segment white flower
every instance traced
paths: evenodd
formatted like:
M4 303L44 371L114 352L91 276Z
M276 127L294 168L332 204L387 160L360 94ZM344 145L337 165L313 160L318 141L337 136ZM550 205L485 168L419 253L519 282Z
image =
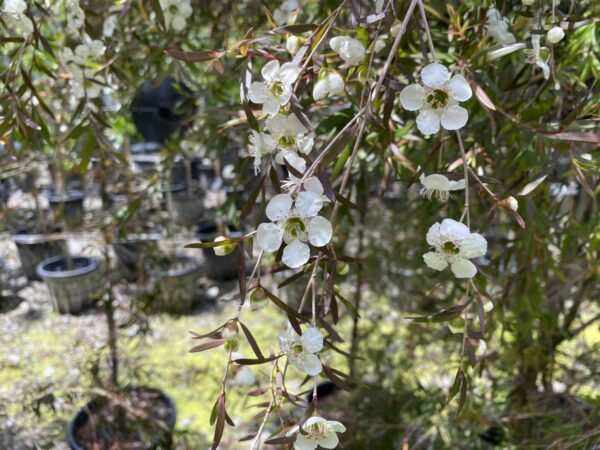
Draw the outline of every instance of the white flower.
M5 0L2 12L6 14L5 20L6 20L8 26L17 30L25 38L32 34L34 29L33 23L29 17L25 13L27 6L24 0Z
M338 72L326 70L321 69L325 76L320 75L313 89L313 99L317 101L326 97L336 95L344 90L345 85L344 80Z
M294 427L286 434L289 436L298 433L294 445L294 450L314 450L320 447L326 449L333 449L337 447L339 439L336 433L342 433L346 431L345 425L337 421L330 421L318 416L314 416L307 419L302 426L302 431L301 433L298 426Z
M420 194L430 199L435 196L439 202L447 202L450 196L450 191L465 189L465 180L463 179L456 181L449 180L446 176L439 174L434 174L426 176L421 173L420 180L423 187Z
M477 272L477 267L468 259L484 256L487 250L487 242L479 233L471 233L467 226L461 223L451 219L444 219L441 224L437 222L431 226L426 236L427 242L435 250L422 255L427 266L438 271L443 271L449 264L454 275L458 278L471 278L475 276Z
M113 34L118 24L118 19L117 15L113 14L113 15L108 16L105 20L103 24L103 36L107 37L111 37Z
M559 42L563 39L565 35L564 31L561 27L557 26L556 26L552 28L547 32L547 39L549 43L554 44L558 43Z
M297 155L300 153L305 154L309 154L312 149L314 142L314 137L298 118L295 114L286 115L278 113L266 120L265 128L270 134L275 143L275 146L278 151L275 157L276 162L283 165L285 159L301 172L304 171L304 160ZM297 162L299 158L303 163Z
M78 0L65 0L64 6L67 19L67 32L71 35L75 36L79 36L84 28L85 16L85 12L81 7Z
M499 44L510 44L516 42L514 35L508 31L508 20L504 17L502 17L499 11L495 8L489 8L486 14L487 18L485 27L487 30L489 35Z
M290 62L282 65L277 60L273 60L266 63L261 72L265 82L252 82L248 93L250 100L255 103L263 105L262 113L267 113L272 116L278 112L280 107L285 105L289 102L292 92L292 85L297 78L300 72L300 68L295 64Z
M468 111L457 104L471 98L472 92L469 84L463 76L458 74L450 78L448 69L444 65L437 63L433 63L424 67L421 71L421 78L424 86L415 83L407 86L400 92L400 101L403 108L409 111L419 111L416 121L418 129L425 135L437 133L441 125L446 130L458 130L466 125L468 118Z
M166 25L170 28L177 32L182 31L186 26L187 19L192 15L193 11L189 0L160 0L160 4L164 14Z
M338 36L332 38L329 42L330 47L345 61L346 65L351 66L359 64L366 54L366 50L363 44L358 40L345 36Z
M541 46L540 44L541 36L537 34L533 34L531 38L532 42L532 49L529 54L528 62L537 66L542 69L544 78L549 80L550 70L549 65L541 57Z
M303 191L298 192L295 198L289 194L278 194L269 201L266 208L266 215L272 222L260 224L257 230L256 241L260 249L268 253L278 251L284 241L287 245L283 251L282 262L290 268L298 268L305 264L310 257L310 249L307 242L316 247L322 247L330 242L332 235L332 227L329 221L318 214L324 203L322 191L318 190L314 183L309 184L305 183Z
M286 354L289 360L294 366L312 376L316 376L320 374L322 370L322 364L317 354L323 347L323 336L317 328L312 327L306 330L300 337L291 326L288 326L286 333L278 333L278 339L281 351Z

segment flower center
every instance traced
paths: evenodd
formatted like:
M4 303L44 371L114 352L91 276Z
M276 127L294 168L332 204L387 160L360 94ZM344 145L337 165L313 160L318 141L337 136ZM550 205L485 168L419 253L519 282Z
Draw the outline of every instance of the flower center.
M447 241L442 245L442 249L443 253L450 255L456 255L460 253L460 249L459 248L455 243L451 241Z
M284 229L286 236L292 239L303 239L306 235L306 226L302 220L297 217L287 219Z
M307 431L308 432L308 436L307 436L309 439L319 441L325 438L327 434L324 426L320 423L313 423Z
M292 136L283 136L278 140L278 145L281 147L293 147L296 143L296 137Z
M426 100L427 104L429 105L431 109L436 110L445 108L448 104L449 97L446 91L439 89L437 89L432 91L427 95Z
M294 344L291 349L292 353L293 353L297 355L302 353L303 352L303 348L301 344Z
M282 82L278 80L271 83L269 89L271 93L274 97L278 98L282 96L284 92L284 86Z

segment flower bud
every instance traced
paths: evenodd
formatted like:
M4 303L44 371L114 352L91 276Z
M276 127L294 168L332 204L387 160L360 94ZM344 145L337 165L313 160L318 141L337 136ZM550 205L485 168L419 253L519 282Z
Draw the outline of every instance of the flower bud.
M235 250L236 246L236 244L231 243L233 244L228 244L220 246L214 247L214 251L217 256L225 256L231 253ZM224 236L220 236L216 238L215 237L214 242L218 242L228 240L228 238Z
M511 196L500 201L500 204L505 207L510 209L516 212L518 209L518 200Z
M564 31L561 27L557 26L556 26L552 28L547 32L547 39L549 43L554 44L558 43L559 42L563 39L565 35Z
M260 289L255 289L250 295L250 306L253 311L259 310L263 308L267 305L267 297L265 293Z
M236 322L229 322L223 329L221 334L224 339L229 340L236 338L239 332L238 326Z
M295 55L299 50L304 43L305 39L301 37L293 35L292 35L286 39L286 48L288 52L292 55Z
M338 274L341 275L346 275L349 271L349 266L348 264L344 262L340 262L337 266L336 269Z
M457 316L447 323L447 325L451 333L456 334L460 334L464 332L464 329L465 325L464 320L461 316Z
M395 38L399 33L401 26L401 22L397 20L396 20L392 26L390 30L390 34Z
M234 352L238 350L239 348L239 341L236 337L235 339L227 340L224 344L224 348L226 352Z

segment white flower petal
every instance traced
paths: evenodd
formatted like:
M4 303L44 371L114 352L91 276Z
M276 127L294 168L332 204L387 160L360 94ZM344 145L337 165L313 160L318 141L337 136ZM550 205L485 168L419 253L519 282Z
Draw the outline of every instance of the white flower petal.
M464 224L460 222L456 221L452 219L446 218L442 222L440 226L441 242L442 243L447 240L461 240L468 237L471 234L469 228Z
M288 194L278 194L271 199L267 205L266 210L266 214L269 219L273 221L277 221L282 220L288 217L290 213L292 206L293 201L292 197Z
M250 87L248 94L249 99L254 103L261 104L265 102L269 97L268 92L263 82L253 82Z
M329 42L330 47L337 53L339 53L342 45L344 41L344 37L342 36L338 36L331 38Z
M471 233L469 236L461 240L459 246L461 251L461 255L465 258L472 258L481 257L485 255L487 251L487 242L485 238L481 235L477 233Z
M322 197L314 192L308 191L302 191L296 196L295 207L299 216L305 218L312 217L316 216L322 207L323 203Z
M346 428L341 422L337 421L328 421L328 423L331 429L335 432L342 433L346 431Z
M316 376L320 374L322 370L322 364L320 360L317 355L313 354L303 354L304 364L304 369L308 375L312 376Z
M445 191L449 190L449 181L447 177L443 175L439 174L432 174L421 179L421 182L426 189L446 190Z
M457 130L463 128L466 124L468 120L468 113L466 109L462 107L457 105L453 105L448 107L442 114L441 119L441 124L444 129L449 130Z
M449 190L453 191L456 190L460 190L465 189L465 180L463 179L456 181L449 181L449 187L448 185Z
M332 237L332 226L330 222L325 218L321 216L316 216L309 222L308 227L308 235L309 241L313 246L317 247L321 247L327 245L330 241Z
M470 86L466 79L462 75L458 74L453 76L449 83L448 88L448 93L452 99L463 102L469 100L472 95L472 91Z
M441 227L440 223L436 222L429 229L426 236L426 240L429 245L435 247L441 244L442 242Z
M284 232L276 224L272 223L263 223L258 226L256 237L256 241L260 248L266 252L270 253L279 250L282 243Z
M417 127L421 133L425 135L429 135L434 134L438 132L440 127L440 117L437 113L430 109L422 109L418 115L416 121Z
M313 192L321 197L324 193L324 189L320 181L317 177L310 177L304 181L303 186L306 191L307 191Z
M439 271L443 270L448 266L448 262L443 256L436 252L428 252L423 255L424 262L427 266L432 269Z
M261 73L264 79L268 81L275 81L280 70L280 64L278 60L271 60L262 67Z
M317 449L318 445L319 445L317 441L311 440L309 440L299 433L296 438L295 442L294 443L294 450L313 450Z
M304 350L309 353L316 353L322 350L323 346L323 335L318 329L314 327L310 327L302 334L301 339L302 345Z
M403 89L400 93L400 102L402 106L405 110L411 111L415 111L420 109L423 105L424 100L426 95L425 90L420 84L410 84Z
M335 432L331 432L331 433L324 436L319 442L319 446L326 449L332 449L336 448L339 442L339 438Z
M309 130L305 127L297 116L297 115L292 113L287 116L285 120L285 130L286 134L292 136L306 134Z
M335 95L343 91L345 86L345 82L341 75L336 72L330 72L326 78L327 88L329 95Z
M314 86L312 96L313 94L313 99L316 101L320 100L324 98L328 95L327 85L326 80L318 80L315 84Z
M459 258L454 261L451 265L451 269L456 278L472 278L477 274L477 269L475 265L467 259Z
M298 240L293 240L290 244L286 246L283 252L282 258L282 262L287 266L291 268L298 268L302 266L309 260L310 256L310 249L307 245L303 243Z
M421 72L421 78L424 84L433 89L439 89L444 87L448 81L449 76L449 72L447 68L443 65L439 63L431 63L423 68Z
M278 73L280 80L287 84L291 84L295 82L297 78L300 73L300 69L295 63L289 62L282 65L279 69Z
M265 114L270 114L268 115L272 116L278 113L280 108L280 103L278 100L269 98L263 104L262 112Z

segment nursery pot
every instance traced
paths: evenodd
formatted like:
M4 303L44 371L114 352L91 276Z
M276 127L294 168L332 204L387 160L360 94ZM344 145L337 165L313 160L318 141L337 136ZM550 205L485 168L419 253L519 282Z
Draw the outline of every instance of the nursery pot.
M62 255L66 248L66 241L62 239L53 239L50 235L38 234L31 234L23 231L11 236L11 237L17 248L21 264L22 269L29 281L39 280L36 270L39 263L51 257Z
M53 210L54 220L58 222L63 219L65 224L68 229L72 229L80 227L84 222L84 210L83 205L84 195L82 191L71 190L73 191L68 191L66 195L50 194L48 198L51 209Z
M229 280L237 278L238 274L238 253L236 251L224 256L217 256L212 248L202 249L205 261L207 274L211 279L220 280ZM215 223L199 225L197 234L201 242L211 242L217 237L221 235ZM227 226L229 238L238 238L244 234L238 230L231 224Z
M177 255L173 261L165 265L157 274L157 281L159 289L159 293L156 299L155 309L159 311L164 311L174 313L182 313L189 312L192 308L195 301L198 297L198 289L197 284L202 267L202 262L196 258L182 255Z
M117 262L119 271L127 280L132 281L136 280L138 276L145 275L147 271L147 264L144 263L147 257L153 250L157 251L157 243L160 238L160 234L143 234L139 235L128 235L127 237L113 241L112 246L117 258Z
M178 225L187 226L194 226L198 224L204 215L204 194L201 192L196 192L189 195L185 189L177 188L173 188L171 191L171 208L173 215L173 219Z
M41 262L37 267L37 275L45 281L49 291L54 311L62 313L76 314L91 306L101 293L102 277L99 262L95 259L87 257L71 257L72 267L69 268L67 260L61 256L56 256Z
M92 450L92 448L114 448L120 444L124 446L118 448L132 448L148 450L171 447L172 433L176 420L176 408L172 399L160 390L142 386L140 387L128 387L122 391L136 407L145 411L151 418L162 421L166 425L164 429L154 422L149 422L148 430L153 436L146 442L115 442L110 439L118 432L113 425L102 420L103 411L109 406L110 402L107 398L99 397L91 401L74 416L67 429L67 441L71 450ZM105 440L100 442L83 442L86 432ZM135 428L136 419L125 414L122 420L131 427Z

